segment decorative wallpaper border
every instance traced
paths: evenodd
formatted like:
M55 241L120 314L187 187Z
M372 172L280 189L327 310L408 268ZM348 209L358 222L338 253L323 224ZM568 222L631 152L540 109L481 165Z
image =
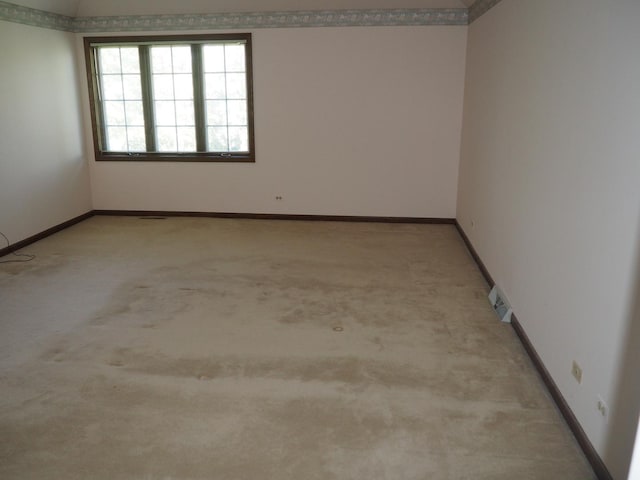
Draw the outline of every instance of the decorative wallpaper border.
M476 0L473 5L469 9L469 24L473 23L476 20L483 15L492 8L503 0Z
M265 28L333 27L370 26L425 26L429 25L462 26L470 24L502 0L477 0L470 9L459 8L449 9L385 9L273 12L261 12L206 14L115 16L93 17L71 17L17 5L0 0L0 20L56 30L83 33L95 32L162 31Z
M468 25L468 9L403 9L401 10L354 10L236 13L209 14L163 15L97 17L78 17L74 22L76 31L83 32L128 31L181 30L216 29L321 27L368 26L412 26L435 25Z
M44 28L66 31L74 31L74 19L71 17L17 5L2 1L0 1L0 20Z

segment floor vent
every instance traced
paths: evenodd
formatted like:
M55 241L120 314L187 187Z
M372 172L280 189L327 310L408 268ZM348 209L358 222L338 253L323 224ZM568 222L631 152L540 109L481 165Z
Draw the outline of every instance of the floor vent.
M488 297L492 307L502 322L507 323L511 323L511 317L513 312L511 307L509 303L501 290L495 285L490 292Z

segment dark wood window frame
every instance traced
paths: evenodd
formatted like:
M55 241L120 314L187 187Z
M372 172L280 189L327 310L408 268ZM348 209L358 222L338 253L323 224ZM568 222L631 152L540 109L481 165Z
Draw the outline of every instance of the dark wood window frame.
M255 162L252 56L251 33L231 34L179 35L147 36L91 37L84 37L85 58L89 91L94 149L96 161L158 161L181 162ZM142 84L147 152L122 152L108 151L102 147L105 136L103 120L102 104L99 97L97 63L94 46L111 45L115 46L156 45L192 45L192 71L194 87L194 109L197 151L193 152L156 152L153 113L153 100L151 96L151 79L149 55L149 48L140 48L140 71ZM248 140L249 152L235 152L231 151L217 152L206 151L205 124L205 102L203 94L203 79L201 51L196 45L234 42L241 41L245 44L245 62Z

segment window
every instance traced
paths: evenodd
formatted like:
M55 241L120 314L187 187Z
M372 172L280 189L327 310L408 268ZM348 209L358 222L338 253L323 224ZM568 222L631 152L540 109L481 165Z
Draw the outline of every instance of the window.
M203 35L148 37L85 37L85 46L91 101L91 110L96 160L215 161L254 161L251 34Z

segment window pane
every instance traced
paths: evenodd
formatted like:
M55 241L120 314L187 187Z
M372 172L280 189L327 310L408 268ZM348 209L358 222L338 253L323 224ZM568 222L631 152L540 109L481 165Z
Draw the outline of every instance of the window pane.
M248 131L247 127L228 127L229 135L229 151L233 151L244 152L248 151Z
M122 75L122 81L124 89L124 98L128 100L142 100L142 93L140 79L140 75L134 75L130 74L128 75Z
M102 92L104 100L119 100L123 99L122 77L119 75L102 75Z
M208 135L207 142L209 151L218 152L225 152L229 150L228 146L227 131L227 127L208 127Z
M120 50L122 70L123 73L128 73L135 74L140 72L138 47L122 47Z
M173 101L157 101L154 103L155 107L155 112L156 124L162 126L176 126L175 105Z
M226 75L227 85L227 98L234 99L246 99L246 85L245 74L240 74L234 73Z
M120 47L99 47L99 55L100 69L101 73L121 73L120 56Z
M126 121L127 125L132 126L144 126L144 120L143 105L142 101L129 101L125 103L126 117Z
M226 71L231 72L245 72L245 45L225 45Z
M247 116L246 101L242 100L230 100L227 105L229 121L229 125L243 126L247 125Z
M194 105L193 101L175 101L176 115L176 119L177 125L186 126L191 126L195 125Z
M124 102L118 101L105 101L105 125L126 125L125 115Z
M153 75L153 98L158 100L163 99L174 99L173 80L173 75L161 74L163 75Z
M176 128L174 127L159 127L156 129L157 133L157 145L158 151L165 152L174 152L178 151L177 147Z
M227 125L227 110L226 101L222 100L210 100L206 102L207 104L207 124L214 126L222 126Z
M203 48L204 72L224 72L225 61L224 58L224 45L204 45Z
M173 71L176 73L190 73L192 69L191 48L190 44L185 46L172 46L173 62Z
M124 127L109 127L106 129L107 137L107 150L112 151L127 151L126 128Z
M178 74L174 75L175 97L176 99L185 100L189 100L193 99L193 82L191 74Z
M225 75L223 74L205 74L205 99L226 99Z
M128 146L128 150L138 152L147 150L146 149L145 131L144 127L127 127Z
M178 143L178 151L183 152L193 152L197 150L196 143L195 127L177 127Z
M172 62L171 47L167 46L159 46L157 47L151 47L151 69L153 73L172 73Z

